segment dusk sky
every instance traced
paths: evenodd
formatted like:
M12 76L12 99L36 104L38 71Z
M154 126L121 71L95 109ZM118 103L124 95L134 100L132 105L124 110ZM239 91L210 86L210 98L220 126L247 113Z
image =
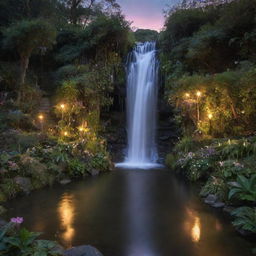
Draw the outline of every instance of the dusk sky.
M159 30L163 27L164 21L163 9L168 5L174 4L178 2L180 0L117 0L117 1L120 5L128 21L133 21L132 27L143 28L147 28L152 29Z

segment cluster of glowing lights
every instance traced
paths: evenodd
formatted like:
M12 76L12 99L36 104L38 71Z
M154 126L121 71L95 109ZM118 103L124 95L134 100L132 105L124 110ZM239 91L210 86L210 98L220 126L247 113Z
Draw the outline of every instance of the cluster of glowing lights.
M201 91L197 91L195 94L198 98L202 96L202 92ZM185 93L184 97L185 95L185 98L190 98L191 96L191 94L189 93Z
M197 97L198 100L202 95L202 92L201 91L197 91L195 94ZM213 116L213 115L210 111L208 114L208 119L211 120L212 120ZM190 93L185 93L184 97L185 95L185 98L189 99L191 97Z

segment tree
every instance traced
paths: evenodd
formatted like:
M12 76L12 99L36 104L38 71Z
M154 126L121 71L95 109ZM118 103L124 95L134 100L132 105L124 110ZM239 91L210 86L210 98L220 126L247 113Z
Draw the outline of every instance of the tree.
M157 31L148 29L139 29L134 32L134 33L136 41L141 42L152 41L156 41L158 39L158 35L159 35Z
M25 82L26 74L28 67L30 58L33 53L37 51L43 53L54 44L56 36L56 30L50 24L45 21L41 20L24 20L14 24L7 28L4 32L4 46L10 48L14 50L18 53L20 60L20 76L17 102L20 103L21 97L21 91L23 86Z
M84 24L87 24L91 16L95 10L95 9L99 9L104 10L104 6L106 10L110 7L114 9L119 10L120 6L116 3L116 0L100 0L102 1L94 0L62 0L62 1L66 7L69 13L69 18L71 23L76 25L80 22Z

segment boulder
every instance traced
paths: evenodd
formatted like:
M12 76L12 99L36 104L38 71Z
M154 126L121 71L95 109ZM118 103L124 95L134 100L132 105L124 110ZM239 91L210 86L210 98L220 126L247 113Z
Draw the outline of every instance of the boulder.
M16 177L15 176L14 180L17 185L19 185L20 189L24 192L28 194L28 192L29 194L32 188L31 180L29 178L23 177L18 177L20 176Z
M60 180L59 183L62 185L66 185L72 182L71 181L70 179L62 179L64 180Z
M220 201L217 201L213 204L211 205L215 208L223 208L225 205L226 204Z
M89 245L83 245L85 246L81 246L75 247L65 251L64 254L64 256L103 256L97 249Z
M212 194L210 194L205 198L204 202L207 204L213 205L217 200L217 196Z
M100 174L100 171L95 169L91 169L93 170L90 170L90 174L93 176L96 176Z

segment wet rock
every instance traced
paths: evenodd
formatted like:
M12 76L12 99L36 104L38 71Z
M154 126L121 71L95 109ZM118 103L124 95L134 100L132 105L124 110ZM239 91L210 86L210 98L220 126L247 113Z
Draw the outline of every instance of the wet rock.
M19 177L15 177L14 179L15 183L19 185L20 189L27 194L30 193L30 192L32 188L31 180L29 178L21 177L17 176Z
M213 204L211 205L215 208L223 208L225 205L225 203L218 201Z
M62 185L66 185L72 182L71 181L70 179L64 179L58 182Z
M64 252L64 256L103 256L97 249L91 246L87 245L83 246L81 246L72 248Z
M210 194L205 198L204 202L207 204L213 205L217 200L217 196L212 194Z
M90 172L90 173L92 176L96 176L100 174L100 171L95 169L92 169Z

